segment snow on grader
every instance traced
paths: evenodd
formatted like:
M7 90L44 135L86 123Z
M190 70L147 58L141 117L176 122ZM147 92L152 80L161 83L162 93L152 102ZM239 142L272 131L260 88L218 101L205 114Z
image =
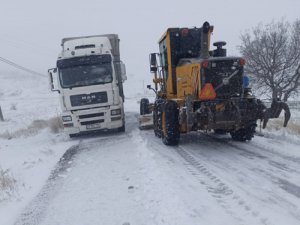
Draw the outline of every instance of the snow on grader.
M146 97L140 100L140 114L139 121L141 129L153 127L155 136L162 138L163 143L167 145L178 145L181 133L188 133L192 131L205 130L205 131L212 130L217 133L221 134L230 133L233 140L240 141L247 141L253 138L257 124L257 120L263 121L263 128L265 128L269 119L278 117L283 108L285 115L284 126L286 126L290 117L290 111L286 103L277 100L273 100L271 108L267 108L261 101L253 96L250 88L245 85L244 66L246 62L242 57L228 57L224 48L225 42L217 42L212 44L217 48L211 51L209 50L211 35L214 28L206 21L201 28L169 28L159 41L159 53L154 53L150 54L150 70L154 75L154 89L149 84L147 88L152 89L156 94L156 98L154 103L150 103Z

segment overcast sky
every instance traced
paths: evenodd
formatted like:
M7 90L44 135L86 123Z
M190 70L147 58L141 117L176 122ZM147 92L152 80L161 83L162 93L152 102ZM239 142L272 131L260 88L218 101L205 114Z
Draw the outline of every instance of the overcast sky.
M185 0L181 1L175 0L152 0L146 1L138 0L108 1L98 0L0 0L0 56L6 58L23 66L41 73L46 73L47 69L55 66L56 58L60 50L60 42L63 37L74 36L92 35L108 33L118 33L121 40L121 57L126 64L128 74L134 74L146 77L150 75L148 65L148 53L158 51L157 41L168 27L200 27L206 21L215 26L212 42L223 40L227 42L227 47L229 55L238 55L236 47L239 43L239 37L242 32L255 26L261 22L266 23L283 18L289 21L299 19L300 0L250 0L246 1L238 0ZM0 61L0 71L14 70Z

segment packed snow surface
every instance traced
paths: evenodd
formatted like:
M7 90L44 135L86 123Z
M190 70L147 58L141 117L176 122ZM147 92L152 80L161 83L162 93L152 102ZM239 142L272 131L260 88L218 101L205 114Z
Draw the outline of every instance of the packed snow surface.
M263 137L257 135L251 142L241 143L232 141L229 136L209 133L193 133L181 136L180 146L174 147L165 146L160 139L155 137L152 130L139 131L137 118L139 107L138 102L140 98L150 94L140 87L143 82L136 77L129 77L124 90L128 90L125 103L126 119L126 133L109 132L90 137L82 137L71 140L61 132L55 133L46 127L27 135L20 135L37 119L47 121L59 113L58 97L49 93L44 80L36 80L41 100L30 100L30 96L36 96L35 91L24 88L20 84L18 97L14 97L16 110L11 106L13 97L7 96L6 92L0 96L2 106L6 120L0 127L0 164L3 170L9 169L11 177L16 180L15 191L0 202L0 225L50 225L67 224L78 225L87 224L146 225L154 224L191 225L195 224L214 225L228 224L233 225L250 225L254 224L277 225L300 225L300 164L299 137L289 134L284 130L279 133L265 132ZM12 92L6 85L0 86ZM16 131L22 130L21 134Z

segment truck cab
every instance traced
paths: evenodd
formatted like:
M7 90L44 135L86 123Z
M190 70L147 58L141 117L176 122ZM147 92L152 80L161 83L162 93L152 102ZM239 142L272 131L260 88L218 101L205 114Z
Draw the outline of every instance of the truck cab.
M119 41L118 35L114 34L101 35L78 37L64 38L61 43L62 51L58 56L56 68L49 69L50 85L52 91L57 91L59 95L62 112L62 119L65 131L72 137L82 133L103 130L112 130L125 131L125 125L124 108L123 104L124 100L123 83L126 79L125 64L120 60Z

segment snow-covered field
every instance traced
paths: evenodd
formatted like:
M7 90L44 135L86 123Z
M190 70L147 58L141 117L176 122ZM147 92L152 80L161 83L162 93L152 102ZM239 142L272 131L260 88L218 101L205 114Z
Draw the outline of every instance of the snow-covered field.
M60 110L57 96L49 91L48 82L47 77L37 77L19 72L0 72L0 105L3 113L4 121L0 123L0 181L5 178L7 185L0 185L0 225L6 225L13 224L17 216L34 196L38 194L56 164L67 149L79 142L70 140L67 136L55 129L56 127L54 118L58 116Z
M257 136L249 143L234 143L228 135L218 136L212 134L194 133L181 136L181 144L177 147L165 147L159 139L155 138L152 130L142 131L138 130L137 117L139 109L138 100L146 95L153 99L153 95L143 88L148 82L143 80L144 75L137 76L129 75L125 85L126 132L122 134L111 133L71 140L59 130L53 129L53 118L57 117L60 111L57 95L49 92L47 79L16 72L12 73L0 73L0 104L6 121L0 123L0 177L8 181L0 192L0 225L16 225L93 224L118 224L123 225L148 224L173 224L184 225L200 224L209 225L213 224L248 225L257 224L276 225L300 225L300 139L295 128L276 130L277 124L272 125L269 130L263 131L264 137ZM295 125L300 121L294 120Z

